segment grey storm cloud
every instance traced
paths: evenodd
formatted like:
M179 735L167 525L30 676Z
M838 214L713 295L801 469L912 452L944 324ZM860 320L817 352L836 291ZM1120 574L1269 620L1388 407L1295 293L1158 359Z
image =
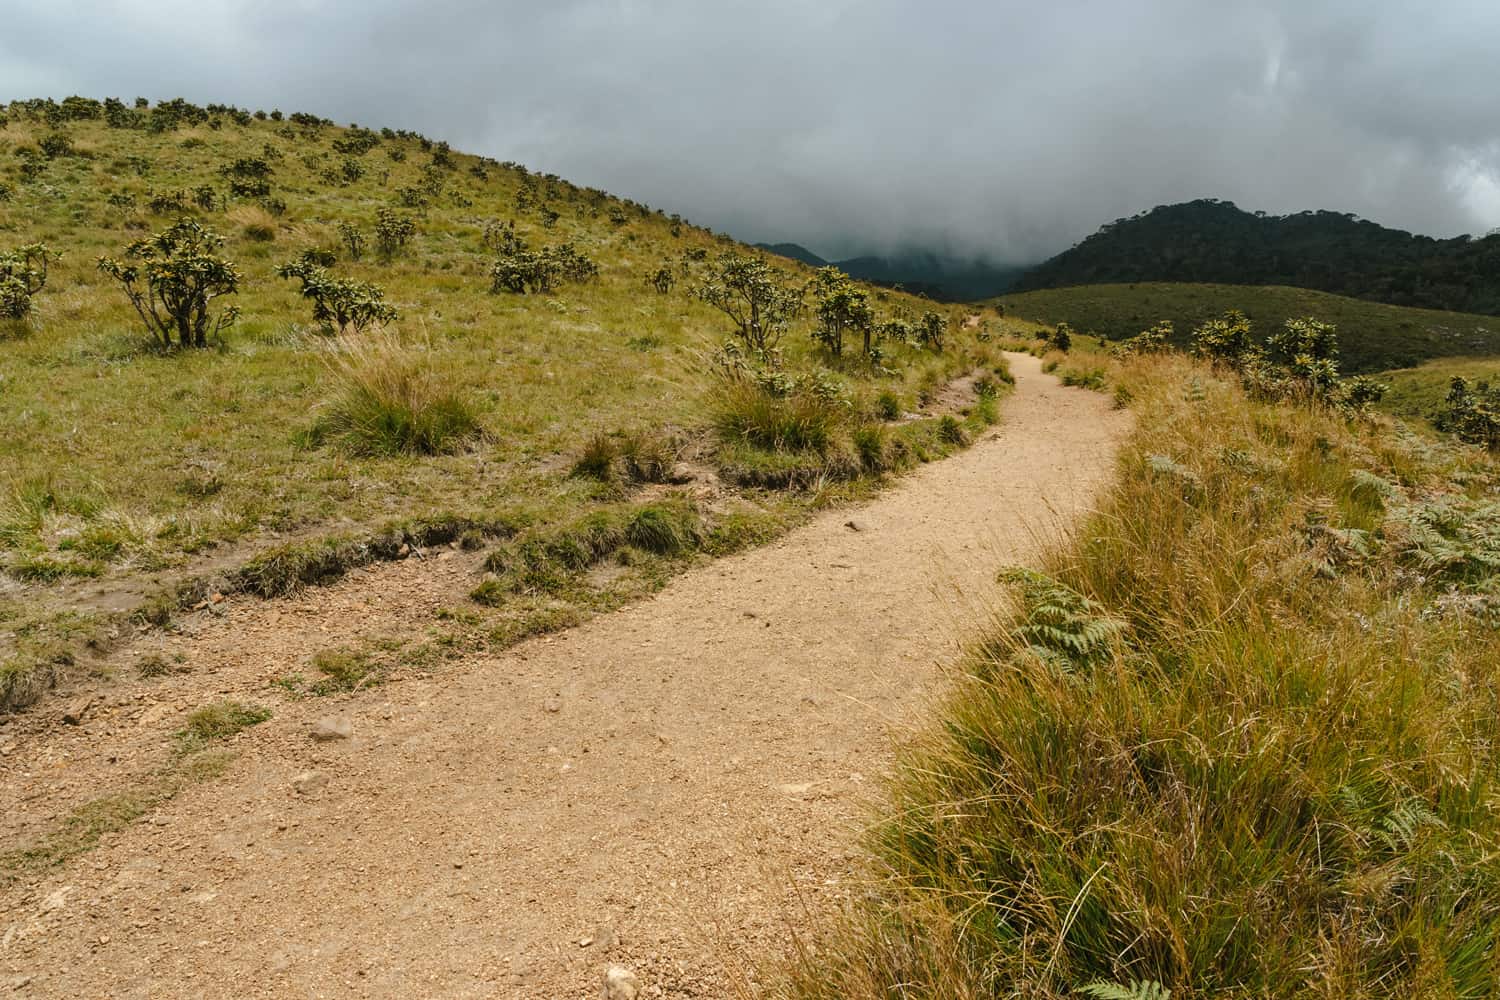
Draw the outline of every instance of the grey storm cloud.
M145 95L309 111L338 120L406 128L632 198L748 239L799 241L828 256L916 247L1018 263L1055 253L1110 220L1164 203L1211 196L1276 213L1323 207L1442 237L1500 226L1499 4L1493 1L1064 0L1042 3L864 0L556 0L549 2L259 0L255 2L0 0L0 97Z

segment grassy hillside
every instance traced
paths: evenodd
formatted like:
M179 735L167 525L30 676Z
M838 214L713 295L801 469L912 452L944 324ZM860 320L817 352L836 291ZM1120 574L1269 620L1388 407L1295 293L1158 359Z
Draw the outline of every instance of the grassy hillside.
M1234 307L1246 312L1262 335L1280 326L1288 317L1311 316L1337 325L1345 370L1360 373L1415 366L1428 359L1464 355L1500 354L1500 318L1393 306L1298 288L1215 284L1137 283L1077 286L1011 294L996 300L1010 315L1051 325L1061 322L1114 339L1130 337L1163 319L1173 320L1180 344L1185 344L1191 331L1204 321Z
M1173 356L1113 365L1107 376L1133 398L1138 423L1117 483L1096 516L1048 560L1048 573L1011 572L1018 607L975 645L938 717L907 747L868 839L868 884L853 891L847 917L800 941L791 973L774 994L799 1000L984 997L1210 1000L1229 998L1485 998L1495 996L1500 909L1500 466L1480 451L1407 431L1387 420L1345 416L1321 407L1252 401L1226 373Z
M1024 274L1013 287L1021 291L1102 283L1139 282L1217 282L1309 288L1368 300L1415 307L1493 314L1500 312L1500 235L1438 239L1392 229L1342 213L1309 211L1283 216L1247 212L1227 201L1205 199L1158 208L1102 226L1095 234Z
M1462 377L1470 381L1487 379L1493 383L1500 382L1500 357L1483 358L1457 357L1430 361L1418 367L1400 369L1382 373L1380 379L1391 386L1379 406L1385 411L1407 420L1429 422L1441 408L1454 377Z
M17 673L68 655L65 645L98 625L97 609L119 609L205 564L230 583L268 593L337 572L345 564L468 532L475 545L549 537L592 511L627 520L640 479L664 480L671 501L680 466L717 467L731 487L712 510L691 509L696 540L753 538L874 473L950 449L963 433L939 434L938 418L908 420L947 378L997 360L989 347L955 325L945 349L887 339L881 364L831 357L810 338L811 319L794 320L782 343L787 385L746 390L768 419L804 399L825 434L792 446L720 432L730 379L712 355L735 331L729 319L693 294L733 242L638 204L508 164L454 152L417 135L179 105L105 108L74 100L10 105L0 117L0 253L37 241L60 253L28 317L0 327L0 666ZM243 273L235 296L240 320L205 349L165 351L155 344L118 283L94 264L187 217L225 237L221 253ZM328 255L330 277L373 283L400 315L384 328L332 337L278 266L311 249ZM535 252L568 243L599 272L532 295L494 290L491 273L502 247L519 239ZM490 588L490 604L555 604L558 592L515 581ZM387 257L376 250L379 213L410 222L415 234ZM647 551L610 594L655 584L663 564ZM881 320L931 307L878 289L871 300ZM811 273L777 261L772 278L796 286ZM819 481L823 494L755 488ZM345 240L353 229L367 244L356 260ZM585 454L588 475L571 474Z

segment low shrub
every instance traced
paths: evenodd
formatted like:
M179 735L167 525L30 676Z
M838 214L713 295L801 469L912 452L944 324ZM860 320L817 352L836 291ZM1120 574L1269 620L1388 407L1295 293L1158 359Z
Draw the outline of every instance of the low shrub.
M322 265L317 252L305 252L295 260L278 266L275 273L284 278L299 280L301 296L312 303L313 319L331 333L361 333L371 326L393 322L397 317L397 309L384 302L383 290L371 283L336 278Z
M44 243L32 243L0 253L0 319L23 320L30 316L33 307L32 298L43 290L46 284L50 264L60 258L61 254L50 250Z
M377 213L373 230L376 249L382 259L389 260L401 252L415 235L416 227L412 220L387 208L380 208Z

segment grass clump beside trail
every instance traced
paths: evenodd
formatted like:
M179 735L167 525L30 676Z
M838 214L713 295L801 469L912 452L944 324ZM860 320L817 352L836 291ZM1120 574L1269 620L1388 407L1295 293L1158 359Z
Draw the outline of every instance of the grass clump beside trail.
M439 455L456 453L482 433L475 409L416 354L411 353L391 334L344 338L331 366L331 374L338 391L308 435L308 444L315 446L333 440L356 456Z
M941 457L966 444L998 418L998 396L1013 379L998 347L977 341L958 360L936 355L918 382L917 405L935 404L936 388L945 379L976 369L972 396L959 412L919 415L904 420L899 399L892 391L855 390L831 372L793 374L748 364L735 357L720 358L716 370L720 386L712 401L720 473L738 485L776 489L806 486L898 471Z
M1400 307L1292 287L1145 282L1078 286L1011 294L996 300L1008 315L1050 325L1069 323L1073 328L1119 342L1162 320L1170 320L1177 331L1178 346L1185 346L1188 333L1231 308L1243 310L1260 330L1272 331L1291 318L1311 316L1338 327L1343 333L1343 353L1347 370L1354 375L1416 365L1430 359L1462 355L1500 354L1500 317Z
M220 701L197 709L187 717L184 727L176 733L180 748L186 751L196 750L215 742L224 740L251 726L264 722L271 717L271 711L262 706L231 701Z
M812 936L779 995L809 998L1079 997L1276 998L1492 997L1500 977L1500 485L1500 468L1480 452L1327 407L1251 400L1234 381L1184 359L1158 356L1122 361L1114 376L1129 387L1139 419L1116 485L1071 546L1047 560L1047 573L1011 572L1021 606L980 644L933 726L904 752L883 818L870 834L872 885L842 921Z

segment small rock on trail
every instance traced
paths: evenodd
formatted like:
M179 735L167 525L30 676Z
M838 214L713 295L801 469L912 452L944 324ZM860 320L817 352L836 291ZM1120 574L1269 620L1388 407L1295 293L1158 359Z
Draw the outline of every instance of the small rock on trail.
M639 981L632 971L622 966L612 966L605 972L603 989L601 993L602 1000L636 1000L640 992Z
M348 718L331 716L319 719L314 724L310 732L311 738L320 742L326 742L350 739L354 733L352 723Z

